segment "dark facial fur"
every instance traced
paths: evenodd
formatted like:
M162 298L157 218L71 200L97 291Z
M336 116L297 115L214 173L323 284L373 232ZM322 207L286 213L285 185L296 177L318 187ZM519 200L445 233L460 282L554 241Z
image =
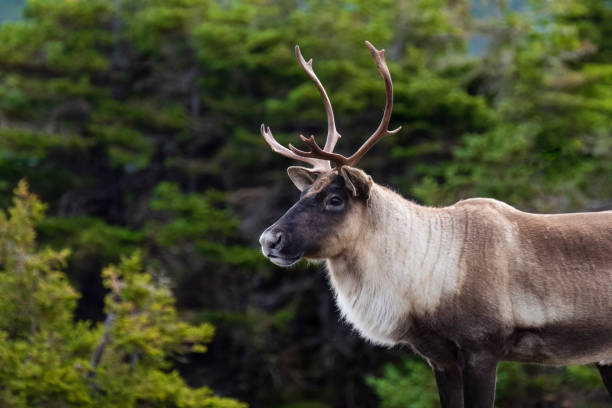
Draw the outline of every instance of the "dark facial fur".
M262 236L262 249L265 255L269 257L271 261L281 266L287 266L296 262L302 257L317 259L327 258L338 254L350 240L354 234L355 226L347 228L348 220L363 203L357 198L352 197L346 187L344 179L333 171L321 176L314 184L302 191L299 201L288 210L286 214L266 230ZM272 237L266 241L264 237Z

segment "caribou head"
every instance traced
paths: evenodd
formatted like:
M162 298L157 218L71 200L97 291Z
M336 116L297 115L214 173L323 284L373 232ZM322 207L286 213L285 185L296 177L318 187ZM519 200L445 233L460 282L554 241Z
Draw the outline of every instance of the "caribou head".
M316 86L322 98L327 116L328 128L326 143L322 149L312 135L308 138L300 134L301 139L311 150L303 151L290 144L288 149L276 141L269 128L261 124L261 134L274 152L293 159L307 163L313 167L292 166L287 169L288 175L294 184L301 192L300 200L279 220L264 231L260 238L263 254L278 266L291 266L303 257L314 259L328 259L338 255L359 236L361 228L361 214L367 204L373 182L370 176L355 167L359 161L379 140L387 135L397 133L400 129L388 130L393 104L393 89L391 77L384 56L384 50L377 50L370 42L366 42L377 68L384 81L386 92L386 104L382 119L377 129L353 155L346 157L333 151L341 136L336 129L333 111L328 95L313 70L312 59L305 61L298 46L295 47L296 56L300 65Z

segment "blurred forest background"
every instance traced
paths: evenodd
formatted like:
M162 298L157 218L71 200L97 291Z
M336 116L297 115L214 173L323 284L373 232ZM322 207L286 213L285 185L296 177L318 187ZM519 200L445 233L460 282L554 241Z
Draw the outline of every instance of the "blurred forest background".
M363 41L385 49L395 88L395 107L390 128L402 125L404 130L383 140L360 163L379 183L391 185L409 198L428 205L445 205L470 196L495 197L527 211L554 212L612 209L612 2L605 0L571 0L484 2L463 0L333 1L309 0L4 0L0 1L0 209L0 218L0 405L8 407L268 407L291 408L436 407L437 399L431 371L407 349L386 349L368 345L340 320L322 267L303 263L287 271L275 267L260 255L257 240L262 230L282 214L299 195L284 173L290 161L271 152L259 133L259 123L269 123L279 141L296 143L298 133L325 135L325 114L318 93L294 59L293 46L299 44L329 92L342 138L337 150L348 154L376 128L384 105L384 87ZM501 407L609 407L600 379L591 367L548 368L504 363L499 371L497 405Z

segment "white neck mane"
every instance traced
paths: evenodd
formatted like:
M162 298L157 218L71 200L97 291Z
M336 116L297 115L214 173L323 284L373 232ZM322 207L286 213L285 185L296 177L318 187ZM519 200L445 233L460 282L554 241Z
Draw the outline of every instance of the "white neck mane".
M454 293L459 284L458 267L460 249L459 234L449 214L442 209L421 207L378 185L373 185L366 213L366 219L358 242L340 255L327 261L330 279L342 315L365 337L375 343L390 345L397 344L397 330L407 323L411 315L419 315L434 311L445 294Z

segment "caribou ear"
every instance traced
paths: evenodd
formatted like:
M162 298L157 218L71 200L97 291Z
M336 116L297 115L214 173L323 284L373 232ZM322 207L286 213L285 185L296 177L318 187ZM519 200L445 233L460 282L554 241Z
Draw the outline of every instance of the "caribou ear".
M367 199L369 198L371 189L373 182L372 178L360 169L347 166L341 166L339 173L344 179L346 188L356 197L361 197Z
M320 175L322 171L299 166L292 166L287 169L288 176L291 180L298 189L298 190L302 191L314 183Z

